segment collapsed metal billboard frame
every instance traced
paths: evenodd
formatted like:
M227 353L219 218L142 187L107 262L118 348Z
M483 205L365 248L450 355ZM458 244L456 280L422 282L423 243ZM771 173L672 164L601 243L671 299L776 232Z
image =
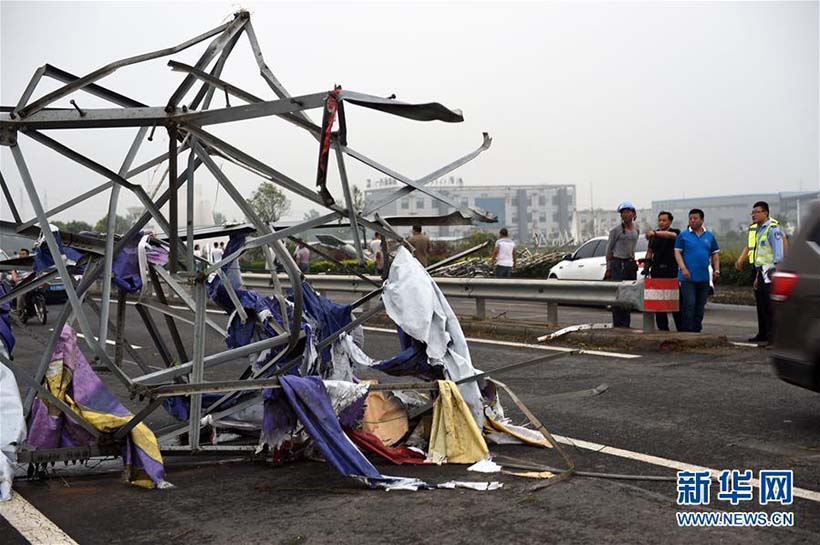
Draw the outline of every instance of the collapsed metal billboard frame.
M388 239L410 246L377 212L387 205L417 190L457 211L429 221L450 223L493 222L496 218L485 211L463 207L427 184L472 160L490 147L491 139L485 132L479 148L421 178L412 179L349 147L344 106L349 104L419 121L461 122L461 113L436 103L412 104L340 89L292 97L266 65L248 12L239 11L231 21L175 46L115 61L81 77L47 64L37 69L15 107L0 107L0 146L10 150L35 216L23 219L0 172L0 185L14 220L0 222L2 231L36 238L41 235L52 256L61 255L60 245L49 227L49 218L110 189L106 232L103 238L60 232L62 244L86 251L85 272L76 284L66 264L60 259L0 298L0 305L33 289L46 280L59 276L64 282L68 301L60 310L33 377L24 374L0 352L0 358L29 389L23 404L28 413L38 394L99 439L118 442L172 395L190 395L190 420L156 432L160 443L187 433L188 444L171 450L197 451L220 448L200 443L201 418L209 414L218 419L260 402L260 395L251 395L227 409L221 409L225 401L239 392L258 392L276 385L276 376L264 378L265 372L295 349L301 337L302 293L294 288L291 314L275 264L280 262L292 287L305 280L283 242L316 227L346 220L360 261L364 259L359 229L363 227L381 234L385 251ZM41 385L63 326L70 320L75 321L93 355L134 395L148 402L125 426L106 438ZM220 275L241 320L249 319L223 269L250 248L263 248L274 296L286 322L277 336L214 354L206 354L206 327L225 335L225 331L206 316L206 282L211 274ZM169 248L169 267L147 265L156 299L137 303L137 312L168 369L153 372L125 338L128 293L120 289L115 301L115 318L111 319L113 259L152 219L164 234L156 239ZM274 116L310 133L319 144L316 181L311 184L300 183L208 131L208 126ZM236 251L214 264L193 255L195 233L193 223L195 173L203 165L242 212L255 234ZM187 74L164 106L153 107L99 85L98 81L120 69L177 53L212 38L195 66L169 60L170 69ZM106 182L46 211L26 162L20 140L21 135L106 178ZM214 160L214 156L230 162L327 210L324 215L281 229L265 223ZM44 134L43 130L109 128L136 128L136 134L117 172ZM405 184L380 202L359 211L355 208L345 165L347 156ZM244 35L248 39L262 78L278 98L266 101L220 78L235 44ZM205 369L283 345L278 355L261 369L240 380L217 383L205 381ZM114 233L120 193L124 189L136 196L145 211L125 234ZM168 189L154 198L130 179L168 161ZM169 134L169 151L135 167L134 163L141 145L159 126ZM71 109L50 107L53 103L81 91L115 104L114 108L84 109L73 99ZM326 187L330 151L335 155L343 196L338 202ZM323 341L318 349L373 316L383 306L377 305ZM194 343L190 356L176 324L180 320L194 323ZM30 102L43 77L60 81L65 85ZM166 345L148 309L162 314L175 348ZM132 377L121 369L124 350L142 367L143 375ZM193 312L192 319L170 306L163 284ZM375 284L372 292L352 304L355 309L378 297L381 287ZM183 190L188 222L181 232L178 212ZM225 93L226 108L210 108L216 91ZM203 408L202 394L222 393L220 400ZM322 108L322 125L315 124L304 112ZM88 296L89 289L99 282L101 296L99 305ZM114 330L114 357L104 349ZM179 154L189 151L187 165L179 165ZM210 235L231 234L228 226ZM231 107L229 96L245 103ZM277 375L292 369L292 363L276 371ZM69 449L65 457L77 457L77 449ZM183 99L195 89L195 96L186 104ZM168 218L161 211L168 204Z

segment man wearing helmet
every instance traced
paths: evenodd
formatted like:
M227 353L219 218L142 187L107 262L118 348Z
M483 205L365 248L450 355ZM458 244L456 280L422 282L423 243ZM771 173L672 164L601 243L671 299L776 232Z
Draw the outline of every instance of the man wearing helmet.
M606 257L606 267L605 279L617 281L637 279L637 264L635 260L635 252L639 235L639 229L635 223L636 215L635 206L629 201L621 202L617 209L623 222L611 230L607 244ZM630 310L617 307L613 307L612 313L613 319L613 327L630 327Z

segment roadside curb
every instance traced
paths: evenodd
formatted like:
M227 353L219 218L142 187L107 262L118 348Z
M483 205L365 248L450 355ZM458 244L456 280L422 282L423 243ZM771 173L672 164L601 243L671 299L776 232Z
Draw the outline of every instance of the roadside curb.
M460 316L459 320L465 336L472 337L521 342L531 344L570 346L608 350L642 352L685 352L706 349L732 347L726 335L703 334L672 332L645 332L634 329L609 329L572 332L557 338L553 342L538 343L537 338L565 327L565 325L553 326L541 323L505 320L478 320L472 317ZM384 313L380 313L369 320L367 325L394 328L395 324Z

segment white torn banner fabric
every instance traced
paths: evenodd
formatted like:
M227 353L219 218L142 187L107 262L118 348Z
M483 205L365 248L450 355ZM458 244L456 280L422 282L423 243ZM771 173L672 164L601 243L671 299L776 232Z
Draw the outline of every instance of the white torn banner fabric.
M495 481L491 482L479 482L457 481L449 481L437 485L437 488L448 489L465 488L480 491L490 491L499 489L503 487L503 483Z
M357 345L353 336L343 332L331 348L332 366L332 370L328 378L335 380L354 381L354 370L356 366L371 367L378 362L370 357Z
M458 319L441 291L425 269L405 248L400 247L390 267L389 278L385 283L382 298L388 315L405 333L427 345L426 352L430 364L444 366L446 378L455 382L480 373L472 365L469 349ZM484 421L483 404L478 384L474 381L459 385L460 392L479 428L483 428Z
M484 473L496 473L501 472L502 468L501 466L489 459L484 459L474 464L467 468L468 472L469 471Z
M326 380L323 381L332 405L334 413L339 416L341 412L360 399L368 394L369 390L369 383L356 383L338 380Z
M27 436L27 429L23 414L23 409L18 387L13 372L0 362L0 501L7 501L11 499L11 492L14 469L12 465L17 461L17 449ZM8 354L4 346L0 343L0 353L7 358Z

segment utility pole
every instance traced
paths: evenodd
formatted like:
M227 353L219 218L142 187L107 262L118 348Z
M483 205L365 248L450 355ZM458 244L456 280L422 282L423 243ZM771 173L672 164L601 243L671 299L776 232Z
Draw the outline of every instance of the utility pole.
M594 204L593 191L593 185L591 181L590 182L589 188L590 192L590 199L591 221L591 233L593 237L597 235L596 224L596 216Z

